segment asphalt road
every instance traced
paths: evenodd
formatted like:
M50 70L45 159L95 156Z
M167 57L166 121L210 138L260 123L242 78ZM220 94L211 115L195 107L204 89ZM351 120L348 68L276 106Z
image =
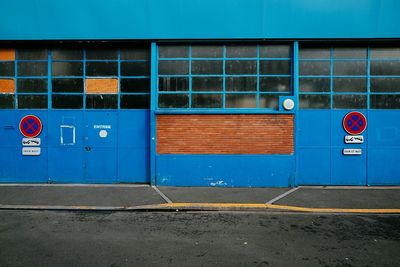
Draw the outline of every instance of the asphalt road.
M400 266L400 215L330 215L256 212L252 213L226 212L222 213L126 212L109 213L91 212L9 211L2 210L0 214L0 266L233 266Z

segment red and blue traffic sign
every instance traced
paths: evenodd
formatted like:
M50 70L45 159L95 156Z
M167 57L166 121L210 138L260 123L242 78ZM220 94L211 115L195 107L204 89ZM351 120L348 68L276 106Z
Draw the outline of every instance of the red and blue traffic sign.
M40 119L36 116L32 115L27 115L21 119L19 126L20 131L22 135L28 138L32 138L36 137L41 133L42 129L42 123Z
M344 119L343 120L343 126L346 132L352 135L357 135L362 133L366 129L367 123L366 117L361 113L357 111L352 111L345 115Z

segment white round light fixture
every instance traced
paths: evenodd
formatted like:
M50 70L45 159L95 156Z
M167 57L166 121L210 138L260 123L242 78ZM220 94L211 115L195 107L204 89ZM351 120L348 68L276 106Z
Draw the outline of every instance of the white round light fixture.
M284 109L289 111L293 109L295 104L294 105L294 101L291 99L285 99L283 102L283 107Z

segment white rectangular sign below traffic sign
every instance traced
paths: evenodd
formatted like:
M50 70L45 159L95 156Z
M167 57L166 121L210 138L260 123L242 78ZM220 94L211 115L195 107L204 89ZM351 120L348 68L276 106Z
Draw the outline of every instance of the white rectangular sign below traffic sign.
M343 155L361 155L362 153L362 149L354 148L346 148L344 149L343 150Z
M361 135L346 135L345 138L345 143L356 144L360 144L364 143L364 137Z
M41 148L39 147L23 147L22 150L22 155L31 156L39 156L41 153Z
M41 139L39 138L23 138L22 141L22 145L25 146L40 146L41 142Z

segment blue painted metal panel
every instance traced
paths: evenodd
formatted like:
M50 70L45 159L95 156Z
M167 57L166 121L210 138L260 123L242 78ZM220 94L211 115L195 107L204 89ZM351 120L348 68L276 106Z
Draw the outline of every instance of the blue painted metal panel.
M1 5L5 11L0 18L0 40L43 40L66 39L223 39L250 38L399 38L400 34L398 10L400 9L400 2L396 0L327 0L323 1L307 0L231 0L193 0L189 1L183 0L122 0L108 1L90 0L82 1L76 0L58 1L22 0L17 1L1 0Z
M297 184L302 185L327 185L331 184L331 153L330 148L322 148L309 147L305 148L299 148L297 152L298 161L297 178Z
M293 185L295 168L295 159L293 155L157 155L156 162L156 185L179 186L204 186L245 187L265 187L269 186L278 187L285 187Z

